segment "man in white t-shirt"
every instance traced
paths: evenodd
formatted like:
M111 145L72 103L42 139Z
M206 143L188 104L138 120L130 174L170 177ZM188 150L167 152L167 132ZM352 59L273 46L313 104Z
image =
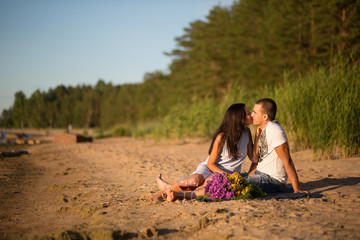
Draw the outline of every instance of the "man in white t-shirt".
M253 171L251 171L247 177L248 183L257 184L266 192L273 192L282 191L284 188L288 178L290 179L294 192L295 193L307 193L307 191L301 191L299 182L295 167L290 155L288 141L285 132L279 123L275 120L276 110L276 104L274 100L267 98L258 100L254 107L251 116L253 120L253 124L258 126L255 138L254 149L259 156L259 160L256 166L252 167Z

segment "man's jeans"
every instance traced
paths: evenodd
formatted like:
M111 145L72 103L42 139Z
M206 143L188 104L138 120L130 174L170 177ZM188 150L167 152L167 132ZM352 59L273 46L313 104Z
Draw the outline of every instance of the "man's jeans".
M251 184L255 184L259 185L264 192L269 193L276 192L280 192L284 191L285 187L285 185L281 183L277 180L273 178L269 175L264 173L257 170L256 170L254 174L250 176L242 173L241 175L246 178L249 183Z

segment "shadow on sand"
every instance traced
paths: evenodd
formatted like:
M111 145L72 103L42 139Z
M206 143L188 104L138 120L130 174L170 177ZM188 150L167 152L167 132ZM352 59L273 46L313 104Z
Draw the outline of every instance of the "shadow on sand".
M349 177L345 178L326 178L319 180L302 183L302 187L307 190L310 191L314 189L320 189L322 190L318 190L314 192L316 193L321 193L325 191L332 190L342 187L347 186L352 186L356 185L360 183L360 177ZM326 189L322 189L321 188L325 188L326 186Z
M333 190L341 187L348 186L352 186L356 185L360 183L360 177L348 177L346 178L326 178L318 180L307 182L301 184L302 189L311 192L307 194L303 193L293 193L293 189L291 187L287 187L284 192L278 193L271 193L263 199L290 199L313 198L321 198L325 195L321 194L325 191ZM314 188L317 190L313 192Z

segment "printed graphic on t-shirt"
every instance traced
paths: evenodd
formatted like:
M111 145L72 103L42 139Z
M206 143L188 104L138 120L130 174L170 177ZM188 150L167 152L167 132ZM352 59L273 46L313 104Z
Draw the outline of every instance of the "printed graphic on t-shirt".
M260 136L259 143L259 162L261 162L267 153L268 151L268 147L266 139L266 132L264 128Z

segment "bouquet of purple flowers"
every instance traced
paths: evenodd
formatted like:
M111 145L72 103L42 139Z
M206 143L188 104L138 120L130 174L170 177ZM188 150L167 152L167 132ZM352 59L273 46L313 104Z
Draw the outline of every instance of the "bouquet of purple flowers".
M249 184L246 179L242 177L239 173L227 174L220 173L216 173L211 176L211 179L207 181L205 188L205 197L200 197L200 199L209 199L214 201L225 200L245 199L249 198L266 196L266 192L265 194L258 185Z

